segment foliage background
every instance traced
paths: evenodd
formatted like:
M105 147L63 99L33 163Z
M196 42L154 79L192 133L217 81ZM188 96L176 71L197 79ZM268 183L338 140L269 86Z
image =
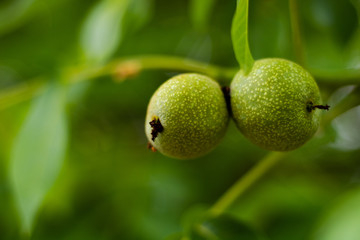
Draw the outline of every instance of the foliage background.
M176 69L145 71L126 81L116 81L117 77L106 75L88 81L86 77L80 77L79 83L74 83L72 72L95 69L111 60L121 57L149 54L173 55L228 67L237 67L231 41L230 30L236 1L101 0L47 0L4 0L0 5L0 239L20 239L32 231L31 239L161 239L182 229L182 215L196 205L210 206L241 176L268 153L245 139L231 122L226 136L217 149L202 158L190 161L175 160L147 150L144 129L144 120L148 101L161 82L180 72ZM233 216L247 223L271 239L360 239L360 234L356 223L360 221L359 185L360 181L360 114L358 84L360 80L360 43L359 16L360 2L356 0L298 0L305 65L314 75L320 86L324 101L334 109L339 105L346 112L332 119L331 111L324 113L324 123L314 138L303 147L291 153L275 168L241 197L228 211ZM254 58L280 57L297 61L293 43L288 0L250 0L249 41ZM50 90L37 91L47 84ZM37 180L32 181L32 176L40 176Z

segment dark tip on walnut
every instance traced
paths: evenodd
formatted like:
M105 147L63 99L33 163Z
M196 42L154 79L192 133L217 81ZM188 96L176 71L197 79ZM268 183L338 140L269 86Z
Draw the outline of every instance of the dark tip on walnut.
M312 103L311 101L307 103L307 107L306 108L308 112L312 112L313 110L318 109L327 110L327 112L330 108L330 106L326 104L327 105L313 105L313 101Z
M313 110L317 108L318 109L327 110L328 111L330 107L330 106L326 104L325 106L323 105L314 105L312 108Z
M154 117L152 121L149 122L149 123L152 128L151 134L152 136L151 140L154 142L159 133L161 133L164 129L161 123L159 118L155 117Z

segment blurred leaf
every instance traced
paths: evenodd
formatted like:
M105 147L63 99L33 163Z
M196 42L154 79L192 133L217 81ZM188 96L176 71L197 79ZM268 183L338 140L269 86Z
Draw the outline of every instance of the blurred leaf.
M350 70L358 71L358 75L360 79L360 43L359 45L360 39L360 27L359 27L350 40L347 46L347 50L346 48L347 53L348 57L347 55L348 62L347 66L349 69Z
M211 17L211 12L214 6L216 1L214 0L191 0L190 3L190 9L191 19L194 26L198 31L203 30L205 29L208 22L210 15Z
M351 93L356 89L356 86L354 85L347 85L349 86L344 86L339 88L331 94L331 95L327 100L327 104L331 105L329 106L334 106L338 104L343 100Z
M359 26L360 24L360 0L351 0L351 1L355 8L356 9L359 22Z
M98 2L92 9L84 24L81 35L81 46L84 52L86 59L91 61L100 62L106 59L111 55L112 55L118 46L122 38L122 21L130 1L131 0L104 0Z
M326 34L328 39L323 38L323 41L328 41L326 40L334 41L338 44L342 45L346 43L348 39L352 34L354 30L357 26L357 21L356 10L350 2L350 0L341 1L335 0L303 0L298 2L301 9L302 15L305 21L304 24L306 26L305 31L305 38L314 34L319 35Z
M243 223L229 216L225 215L223 215L216 217L210 217L206 219L202 222L193 226L192 230L190 234L190 239L193 240L240 240L238 239L245 240L257 240L261 239L258 234L253 231L253 230Z
M350 52L359 47L358 39L355 39L358 26L357 21L356 11L354 7L349 1L327 0L304 0L298 2L301 7L301 14L304 21L304 35L305 40L307 69L311 70L315 74L319 73L322 78L328 78L327 75L332 76L336 74L336 72L340 72L339 77L334 77L338 80L349 76L357 75L357 70L353 69L355 56L351 56L359 52ZM350 53L347 50L349 43L353 42L353 37L355 41L354 47L349 49Z
M15 0L1 8L0 9L0 35L1 35L14 28L18 26L23 20L31 9L34 4L37 0Z
M138 30L145 24L149 21L152 15L153 9L153 0L130 0L130 3L128 8L125 14L125 17L123 21L124 23L124 29L128 32L134 32Z
M173 234L167 237L165 240L184 240L182 233L177 233Z
M186 56L191 59L194 59L207 63L209 62L213 54L212 49L212 44L213 46L212 40L209 34L191 31L188 33L183 35L176 49L176 54L183 56Z
M260 58L277 57L289 59L293 56L293 48L291 34L291 30L289 10L289 6L285 4L280 4L285 1L277 0L270 1L266 0L257 0L254 4L250 3L249 16L249 24L248 28L251 29L249 33L249 44L256 47L252 48L251 51L253 58L258 59Z
M102 0L93 7L84 24L81 34L81 47L85 55L86 60L96 62L101 62L109 58L116 50L120 44L127 29L136 30L144 24L149 19L151 6L151 1L141 0Z
M65 96L64 87L56 84L50 86L43 94L34 101L19 133L15 140L11 153L10 166L10 176L13 186L17 209L20 215L23 231L27 233L31 232L35 216L45 197L58 175L64 159L67 143L67 126L65 114Z
M343 81L343 85L347 84L346 79L354 79L359 78L360 74L360 29L357 29L349 39L346 46L340 47L331 37L331 36L325 33L321 35L313 35L307 42L307 60L308 64L307 68L317 77L323 78L327 78L327 81Z
M187 234L185 235L190 235L192 230L193 225L198 223L208 216L208 208L209 210L210 206L201 205L198 205L196 206L195 206L186 211L182 218L182 223L184 231Z
M248 73L251 69L253 65L254 61L249 48L248 37L248 0L237 0L237 5L235 14L233 19L231 31L233 46L236 58L241 68L244 69L245 73Z
M356 239L360 239L360 230L359 226L360 218L360 189L350 192L345 195L331 208L326 212L316 230L312 239L317 240L323 240Z
M355 150L360 148L360 105L346 112L333 120L332 124L337 133L337 137L335 142L331 146L338 149L345 150Z

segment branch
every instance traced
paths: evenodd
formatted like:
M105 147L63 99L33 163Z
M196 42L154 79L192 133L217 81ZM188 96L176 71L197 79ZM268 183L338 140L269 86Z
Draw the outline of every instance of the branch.
M280 153L282 152L270 152L262 159L251 169L244 175L237 180L234 185L227 190L220 198L210 209L209 212L215 215L219 215L232 205L235 201L241 197L243 193L247 190L274 167L278 162L286 157L290 152ZM345 112L360 104L360 87L358 87L350 94L339 104L332 109L322 120L322 126L330 124L333 119Z
M40 78L38 79L30 80L30 81L16 85L16 86L3 90L0 93L0 110L6 109L6 108L11 106L22 102L28 100L41 93L43 89L45 80Z
M287 155L287 153L275 152L271 152L264 157L264 158L260 160L258 164L245 174L245 175L238 179L236 183L226 191L222 197L214 204L210 210L211 214L218 215L223 212L237 200L240 196L269 171L272 167Z
M180 57L169 56L159 55L152 55L148 56L142 56L126 58L113 61L110 65L110 73L115 75L116 78L122 80L128 77L135 75L144 70L154 70L152 69L170 70L188 72L195 72L205 74L217 81L221 82L224 80L231 80L236 73L240 69L234 68L227 68L205 63Z
M236 68L222 67L180 57L161 55L143 55L141 56L120 58L101 66L89 66L87 65L74 67L66 69L62 72L62 78L68 84L74 84L78 82L90 80L104 76L113 76L118 82L134 76L145 70L168 70L186 72L195 72L204 74L211 77L222 85L227 86L236 73L240 69ZM40 93L42 88L46 82L46 78L38 78L11 88L0 90L0 110L4 109L13 105L29 99ZM351 84L360 85L360 69L340 70L333 70L332 72L316 69L310 69L310 71L315 77L320 85L335 88Z

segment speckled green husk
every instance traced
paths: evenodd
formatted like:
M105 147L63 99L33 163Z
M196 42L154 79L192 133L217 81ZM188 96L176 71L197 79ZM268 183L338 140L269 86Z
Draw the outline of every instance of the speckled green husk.
M148 106L147 114L145 124L145 129L148 140L156 149L165 155L180 159L187 159L199 157L211 151L220 141L225 134L229 118L225 100L219 84L210 78L199 74L181 74L170 79L160 86L158 90L153 95ZM151 127L149 123L154 117L158 117L164 129L155 139L155 141L151 141Z
M308 102L312 102L315 106L321 104L321 100L318 86L310 74L300 66L290 61L282 59L263 59L255 62L251 72L245 76L243 71L239 71L231 83L231 105L234 119L241 132L251 141L257 145L268 150L277 151L287 151L295 149L299 147L312 137L319 127L320 110L312 110L310 113L307 109Z

